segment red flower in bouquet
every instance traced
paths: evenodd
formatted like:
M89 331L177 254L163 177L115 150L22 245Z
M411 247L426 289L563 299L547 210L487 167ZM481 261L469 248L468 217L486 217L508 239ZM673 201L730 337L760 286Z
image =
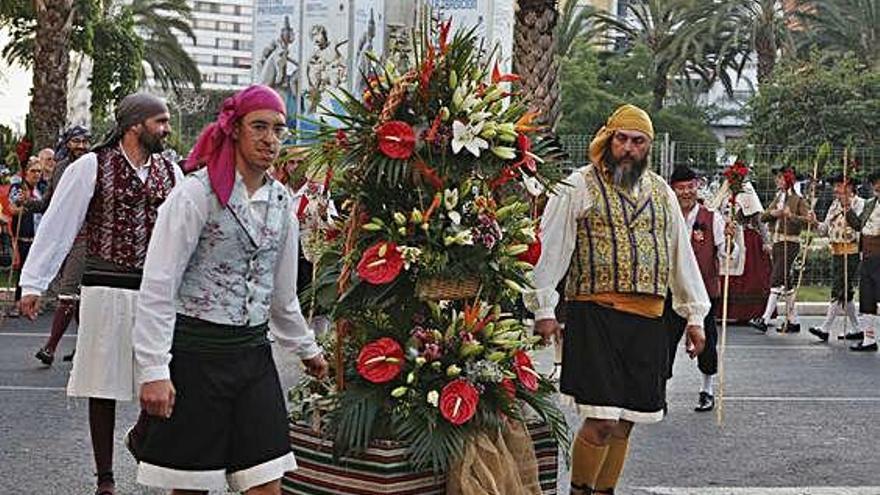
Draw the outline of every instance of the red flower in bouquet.
M442 390L440 395L439 408L442 416L454 425L460 425L465 423L473 417L476 411L479 400L479 393L475 387L469 381L462 379L458 379L446 385Z
M404 358L404 351L398 342L391 338L384 337L367 344L360 351L356 365L358 373L367 380L373 383L385 383L394 379L400 372L403 366Z
M422 178L428 184L436 191L443 188L444 182L435 169L431 168L423 160L418 160L414 165L415 170Z
M390 121L379 126L376 131L378 139L378 146L380 151L390 158L404 160L411 157L416 143L414 131L410 125L405 122L399 121Z
M518 350L514 356L514 369L521 384L528 390L533 392L538 390L538 374L534 369L532 362L526 352Z
M493 68L491 76L491 80L493 84L496 84L504 82L515 82L520 80L520 76L515 74L502 74L499 67L498 63L496 62Z
M451 19L441 24L440 25L439 46L441 54L445 54L448 50L448 38L451 26L452 21Z
M535 242L528 245L528 250L518 255L517 258L519 260L530 264L535 267L539 259L542 252L542 245L540 239L537 239Z
M514 168L524 167L532 173L537 171L536 161L533 154L531 152L531 140L524 134L520 133L517 137L517 142L520 154L521 154L521 159L514 164Z
M743 191L743 185L748 175L749 171L748 167L742 161L737 160L723 172L726 181L731 194L730 199L731 204L735 202L735 197Z
M516 388L515 383L509 378L504 378L500 384L500 388L511 401L515 400Z
M380 285L388 283L394 280L402 270L404 263L403 257L398 250L396 244L382 241L375 244L366 250L357 266L357 272L360 278L374 285Z
M31 141L26 138L22 138L19 142L16 147L16 154L19 160L20 166L23 171L26 166L27 160L32 150L33 144Z

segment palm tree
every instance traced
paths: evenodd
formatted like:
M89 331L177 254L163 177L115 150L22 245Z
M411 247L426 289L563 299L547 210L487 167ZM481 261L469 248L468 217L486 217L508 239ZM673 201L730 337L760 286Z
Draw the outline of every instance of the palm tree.
M588 5L578 5L577 0L569 0L564 3L557 26L556 35L556 52L559 57L565 57L569 55L574 44L577 40L582 39L590 40L595 38L599 31L591 20L596 11L595 7Z
M668 92L670 77L685 72L689 61L694 59L703 52L702 43L707 42L694 27L703 25L693 19L696 12L702 12L697 9L697 0L640 0L628 4L627 16L619 17L611 13L596 13L595 18L599 24L608 30L610 39L621 51L638 44L647 46L653 57L650 75L653 95L651 109L655 111L662 109Z
M876 69L880 67L880 0L800 0L798 3L797 16L805 25L807 29L803 30L799 48L806 49L818 48L838 55L851 51L863 65Z
M156 81L165 90L172 90L177 94L187 83L198 91L201 85L201 75L196 64L187 52L183 49L175 32L182 33L195 42L195 36L191 28L191 9L186 0L133 0L128 7L136 24L138 32L144 40L145 46L143 61L149 66Z
M558 73L559 64L556 55L556 28L559 16L556 0L518 0L514 30L513 69L521 78L522 90L529 100L529 105L540 112L542 122L554 128L559 120L560 112L560 93Z
M73 0L33 0L33 10L36 15L35 36L33 44L33 90L29 111L33 124L33 136L36 149L54 145L58 132L66 124L68 70L70 61L69 49L75 11Z
M745 58L752 51L757 55L757 77L760 84L766 83L772 73L781 50L792 45L789 27L790 17L779 0L729 0L724 2L712 2L705 4L705 8L714 11L707 15L715 23L712 27L714 40L725 40L728 48Z
M201 77L196 64L180 45L176 32L195 39L190 27L191 9L185 0L108 0L97 10L89 1L52 0L0 0L0 26L10 28L13 37L0 53L7 61L34 68L34 86L30 112L33 119L36 145L41 147L53 144L58 131L66 122L67 82L71 50L100 57L99 74L93 76L93 85L104 88L93 94L93 107L103 108L120 96L121 92L141 83L142 63L149 67L156 81L163 89L177 92L187 84L198 90L201 86ZM95 47L93 39L103 41Z

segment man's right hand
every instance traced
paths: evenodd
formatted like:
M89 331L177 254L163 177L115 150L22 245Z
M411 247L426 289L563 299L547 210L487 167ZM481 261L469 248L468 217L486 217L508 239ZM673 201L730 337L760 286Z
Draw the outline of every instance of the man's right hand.
M141 387L140 398L141 408L146 411L149 415L165 418L170 418L174 406L176 391L171 381L167 379L144 383Z
M23 295L19 304L20 305L19 309L21 314L31 320L35 320L39 312L41 298L37 295Z
M535 323L534 333L542 337L543 344L547 345L551 344L551 338L553 343L558 343L560 340L562 328L555 318L550 318L539 320Z

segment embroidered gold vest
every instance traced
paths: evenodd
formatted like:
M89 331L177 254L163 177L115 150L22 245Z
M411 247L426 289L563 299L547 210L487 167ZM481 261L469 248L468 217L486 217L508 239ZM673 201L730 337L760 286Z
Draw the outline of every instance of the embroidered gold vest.
M668 287L669 249L666 234L669 210L668 197L663 180L653 172L647 172L640 178L638 199L608 182L593 164L583 171L588 193L593 200L593 204L584 217L579 220L575 250L567 281L566 294L569 299L581 299L595 294L608 293L639 294L666 297Z

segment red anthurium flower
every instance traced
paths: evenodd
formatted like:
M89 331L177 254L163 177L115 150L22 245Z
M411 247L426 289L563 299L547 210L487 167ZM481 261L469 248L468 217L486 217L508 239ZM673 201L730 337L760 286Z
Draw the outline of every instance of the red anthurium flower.
M404 265L404 261L395 243L391 243L382 241L375 244L366 250L357 266L357 271L360 278L371 284L376 285L386 284L394 280L400 273Z
M454 425L460 425L465 423L473 417L476 411L479 400L479 393L475 387L469 381L462 379L458 379L446 385L441 391L439 405L440 412L444 418Z
M493 84L497 84L503 82L514 82L520 80L520 76L513 74L502 74L499 67L497 60L492 71L491 80Z
M384 383L393 380L401 371L404 361L404 351L398 342L391 338L384 337L366 344L360 351L356 366L358 373L367 380L373 383Z
M538 373L535 371L530 358L524 351L517 351L514 357L514 369L521 384L528 390L533 392L538 389Z
M390 158L404 160L410 158L414 150L416 142L414 131L410 125L405 122L399 121L390 121L378 127L377 132L379 150L384 154Z
M542 245L540 239L537 239L535 242L528 245L528 250L524 252L517 256L517 260L523 261L532 265L535 266L540 258L542 250Z

